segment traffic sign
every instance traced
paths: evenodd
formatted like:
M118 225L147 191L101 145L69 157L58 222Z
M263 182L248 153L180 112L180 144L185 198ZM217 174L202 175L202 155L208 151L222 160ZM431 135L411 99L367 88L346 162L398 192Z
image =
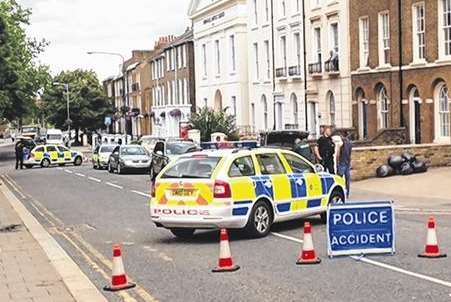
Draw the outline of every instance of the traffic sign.
M395 253L395 221L393 205L392 201L383 201L381 202L369 202L349 203L338 205L332 205L328 208L327 217L328 253L329 257L343 255Z
M104 122L105 126L110 126L112 123L112 118L110 117L105 117Z

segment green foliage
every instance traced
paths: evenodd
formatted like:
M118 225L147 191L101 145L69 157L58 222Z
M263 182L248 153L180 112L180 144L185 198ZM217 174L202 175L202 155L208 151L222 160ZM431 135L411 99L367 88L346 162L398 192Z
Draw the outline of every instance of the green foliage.
M103 125L105 116L111 116L113 112L113 105L111 101L105 94L104 90L97 77L94 71L89 71L78 69L74 71L63 71L53 79L53 82L64 83L69 84L69 95L71 127L77 130L91 131L106 127ZM67 96L64 86L48 85L42 98L41 112L46 116L48 121L59 128L63 128L67 127Z
M25 29L29 24L30 10L24 9L14 0L4 0L0 2L0 116L9 120L19 119L20 120L27 115L32 114L35 109L35 101L38 90L49 82L50 78L49 72L47 67L36 64L35 60L47 45L46 41L38 41L27 37Z
M206 107L200 109L197 113L193 115L189 121L192 129L199 129L201 132L201 141L211 141L211 133L219 132L223 133L227 135L229 140L237 140L238 136L238 132L236 127L235 116L227 114L227 108L220 111L214 111L213 109Z

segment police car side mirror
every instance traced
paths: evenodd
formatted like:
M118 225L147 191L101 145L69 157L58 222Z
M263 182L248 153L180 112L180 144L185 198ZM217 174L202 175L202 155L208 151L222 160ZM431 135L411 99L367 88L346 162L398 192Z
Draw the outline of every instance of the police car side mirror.
M316 173L320 173L324 172L324 167L320 164L316 164L314 167L314 169Z

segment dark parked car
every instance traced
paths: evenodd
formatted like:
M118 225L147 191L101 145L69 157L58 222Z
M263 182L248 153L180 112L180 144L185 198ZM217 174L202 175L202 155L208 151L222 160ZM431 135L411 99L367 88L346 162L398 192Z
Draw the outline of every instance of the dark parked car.
M119 175L125 171L139 170L147 172L149 171L151 160L151 158L147 151L140 145L120 145L115 147L109 158L108 165L108 170L111 174L116 171Z
M160 171L172 160L183 154L184 154L201 150L193 141L171 140L167 141L161 141L157 142L154 148L152 155L152 161L150 169L150 175L152 182Z

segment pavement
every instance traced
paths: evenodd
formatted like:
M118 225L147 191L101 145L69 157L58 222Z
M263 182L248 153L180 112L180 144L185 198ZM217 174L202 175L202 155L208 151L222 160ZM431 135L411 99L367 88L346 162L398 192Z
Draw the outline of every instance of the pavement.
M353 184L352 200L391 199L396 204L397 243L395 256L371 256L360 258L341 257L327 260L326 231L318 217L307 218L313 225L313 234L316 251L323 260L319 266L301 267L294 265L301 246L302 219L274 225L268 237L252 240L239 231L230 232L232 256L241 270L230 274L214 274L210 272L218 261L218 231L198 231L192 240L175 239L167 230L155 227L150 220L148 204L149 194L149 180L147 175L118 175L92 169L88 163L78 167L68 166L48 169L37 168L21 171L5 170L5 185L49 233L98 289L108 284L112 268L111 253L112 243L121 243L124 263L129 278L138 285L135 289L116 293L103 293L107 301L328 301L451 301L451 259L421 259L416 256L424 247L426 236L426 222L429 215L434 214L437 220L440 246L443 251L451 253L451 237L447 236L451 231L451 200L448 189L451 169L434 169L425 174L412 176L370 180ZM0 161L0 169L11 166Z

